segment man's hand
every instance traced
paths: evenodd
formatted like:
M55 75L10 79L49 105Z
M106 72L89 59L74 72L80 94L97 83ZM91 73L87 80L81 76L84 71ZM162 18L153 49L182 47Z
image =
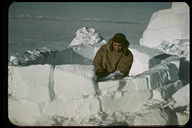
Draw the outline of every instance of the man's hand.
M124 77L125 73L124 72L117 70L119 71L116 71L112 73L111 73L108 75L104 77L98 78L97 80L98 82L101 81L112 79L119 79L123 77Z
M96 72L97 79L99 79L107 76L108 75L110 74L106 71L101 71L103 72Z
M125 73L123 71L119 71L119 70L115 72L114 78L117 79L124 77Z

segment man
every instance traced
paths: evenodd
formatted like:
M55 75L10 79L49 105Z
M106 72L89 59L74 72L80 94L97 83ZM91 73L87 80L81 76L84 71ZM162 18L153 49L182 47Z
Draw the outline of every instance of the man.
M122 78L129 75L129 72L131 68L133 61L133 55L129 49L128 50L129 44L129 43L124 34L120 33L116 33L106 44L100 47L95 56L93 62L94 67L96 76L97 76L97 81L105 80L113 78L117 79L118 78Z

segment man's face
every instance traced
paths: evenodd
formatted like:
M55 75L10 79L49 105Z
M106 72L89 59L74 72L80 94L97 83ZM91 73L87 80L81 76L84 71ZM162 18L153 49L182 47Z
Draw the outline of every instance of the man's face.
M123 45L115 42L113 42L113 49L114 51L119 53L123 51Z

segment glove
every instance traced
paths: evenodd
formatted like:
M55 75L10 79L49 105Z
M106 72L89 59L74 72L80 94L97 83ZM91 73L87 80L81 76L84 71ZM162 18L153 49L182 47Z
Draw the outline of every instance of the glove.
M118 79L124 77L125 73L123 71L117 70L119 71L116 71L112 73L105 77L103 78L108 79L115 79L113 78Z
M125 73L123 71L119 71L119 70L109 74L105 72L105 73L103 72L100 74L100 73L96 75L100 75L101 76L101 74L102 74L103 77L97 77L97 81L99 82L99 81L109 80L109 79L118 79L124 77ZM108 74L108 75L107 74ZM107 75L107 76L106 75Z
M100 79L107 76L108 75L110 74L106 71L102 71L104 72L96 72L97 79Z
M124 77L125 73L123 71L119 71L119 70L115 72L114 78L117 79Z

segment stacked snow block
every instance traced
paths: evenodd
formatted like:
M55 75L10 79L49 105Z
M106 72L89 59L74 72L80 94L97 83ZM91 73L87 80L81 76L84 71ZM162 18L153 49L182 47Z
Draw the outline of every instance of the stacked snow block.
M23 125L27 125L31 123L36 121L36 118L41 116L41 104L39 103L31 102L26 100L18 99L14 97L8 97L8 115L10 122L14 123L12 124Z
M180 91L179 89L176 93L174 93L172 97L173 97L173 98L176 102L175 106L177 107L181 106L185 106L190 104L190 85L188 84L186 85L181 88L180 87Z
M160 87L165 84L169 82L173 82L179 79L178 74L177 76L178 70L174 64L168 63L161 63L147 71L145 71L142 73L137 76L139 76L146 77L148 80L149 81L148 86L150 89L154 89Z
M100 109L100 104L97 98L93 97L86 97L88 98L74 99L56 99L52 102L46 103L43 109L42 115L45 116L61 116L67 118L79 118L81 119L89 117L98 113Z
M96 94L94 88L94 86L92 80L94 77L94 73L92 70L88 70L88 67L81 65L75 65L77 66L71 65L59 65L61 66L56 66L54 72L54 91L57 98L64 99L79 99L90 96L90 95L94 95Z
M166 99L170 98L173 94L183 86L183 84L181 80L179 80L178 76L180 64L180 59L176 56L173 55L161 61L161 64L158 64L163 67L160 69L164 69L165 71L165 66L169 70L168 75L169 75L168 80L162 85L164 86L156 87L158 86L154 87L153 92L153 96L154 94L153 98L156 99ZM168 65L166 66L164 65Z
M58 65L54 66L50 65L37 65L17 67L15 66L9 66L9 114L10 120L16 120L20 122L26 122L31 123L35 121L37 117L44 116L62 116L68 118L84 118L89 117L92 115L96 115L101 112L112 113L117 111L124 112L136 112L140 110L144 104L146 104L150 98L157 99L168 98L172 96L182 85L181 81L178 78L179 59L175 57L168 57L162 60L156 59L159 62L155 62L155 59L149 59L149 61L153 60L153 65L150 69L135 76L125 77L124 79L103 81L99 83L95 82L95 75L93 65L70 65ZM27 110L33 108L33 112Z
M8 87L9 95L9 118L11 122L23 122L23 125L32 123L37 120L37 118L44 116L62 116L68 118L85 118L97 113L100 112L100 103L96 96L95 98L96 93L94 87L93 81L95 78L93 68L92 66L74 65L62 65L58 66L46 65L34 65L30 66L25 66L19 67L13 66L9 66L9 89Z
M40 116L41 114L41 105L44 103L52 101L54 97L54 92L52 84L53 81L51 72L53 71L53 67L49 65L32 65L30 66L19 67L15 66L9 66L8 68L9 72L8 85L8 92L9 96L8 105L8 109L9 119L12 121L16 120L19 122L31 122L35 121L35 118Z
M101 90L101 96L99 97L101 101L102 105L102 110L108 113L115 112L115 111L128 112L135 112L141 109L143 105L143 104L147 103L148 99L150 99L151 95L151 91L149 90L147 85L148 82L146 78L142 77L136 77L138 78L125 79L119 80L98 82L99 89Z
M137 45L130 45L130 47L129 48L132 53L134 57L133 59L133 63L131 69L129 73L131 75L136 75L148 70L154 66L160 63L163 57L162 56L164 55L162 51L157 49L148 48L143 46Z
M100 110L100 105L99 100L95 97L96 93L94 87L93 81L94 77L94 71L92 70L93 66L77 65L57 65L59 66L55 66L54 75L53 77L54 81L54 86L55 98L53 102L47 103L44 106L42 114L45 116L54 116L54 115L58 116L62 116L66 118L85 118L90 116L93 114L97 114Z
M107 112L108 113L117 111L126 112L135 112L141 109L143 105L147 103L147 101L151 98L152 94L148 86L148 82L147 78L143 77L130 77L119 80L114 80L99 82L98 84L99 88L101 91L101 96L99 97L101 101L103 109L103 111Z
M9 72L10 78L9 76L9 81L10 93L17 98L37 103L48 102L53 100L54 95L52 83L53 82L51 70L53 71L53 66L49 65L32 65L30 66L26 66L22 67L16 66L9 66Z
M123 79L119 80L113 80L100 82L98 83L100 91L102 95L100 97L103 109L103 111L110 112L118 111L129 112L135 112L141 109L144 104L150 99L158 99L156 100L166 99L170 98L174 93L182 87L182 83L179 79L178 74L178 69L180 61L180 60L175 57L169 57L164 59L163 59L160 63L146 71L143 72L133 77L127 77Z

